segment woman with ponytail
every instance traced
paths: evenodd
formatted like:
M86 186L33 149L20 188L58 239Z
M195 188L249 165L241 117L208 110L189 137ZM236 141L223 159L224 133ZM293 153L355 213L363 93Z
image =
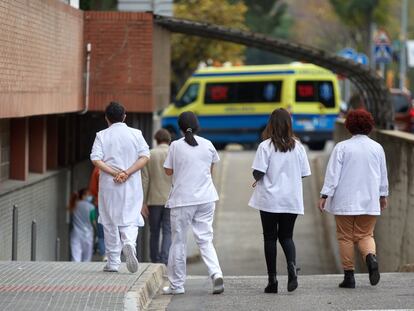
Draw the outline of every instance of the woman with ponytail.
M223 277L215 249L213 245L213 224L215 204L218 199L218 195L212 180L213 165L219 161L218 153L210 141L195 134L199 129L198 119L193 112L188 111L179 115L178 124L185 137L171 143L164 167L167 175L172 176L172 186L166 207L170 209L172 242L169 254L168 267L168 278L171 285L163 289L164 294L181 294L185 292L184 286L186 274L186 243L188 226L191 226L203 260L207 266L209 275L212 280L213 288L213 294L221 294L224 290Z
M94 233L93 226L95 219L95 208L92 203L93 197L87 189L82 189L77 192L72 194L69 205L69 209L71 216L72 229L70 235L71 253L72 261L79 262L87 262L92 260Z

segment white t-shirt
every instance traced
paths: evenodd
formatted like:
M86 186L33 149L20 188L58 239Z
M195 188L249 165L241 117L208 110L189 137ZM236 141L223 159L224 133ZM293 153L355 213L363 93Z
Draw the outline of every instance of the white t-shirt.
M167 157L163 166L173 170L172 185L169 197L165 207L170 208L203 204L217 201L219 198L212 180L211 171L211 164L219 162L219 157L217 152L212 143L208 140L198 136L194 136L199 145L191 146L182 138L171 143Z
M249 206L263 211L275 213L281 213L304 214L302 181L302 177L311 175L310 168L305 149L300 142L296 142L294 150L286 152L276 151L271 139L267 139L260 144L256 153L252 168L265 173L262 179L259 180L255 188L252 196L249 202Z
M337 215L380 215L380 196L388 196L388 184L386 163L384 151L382 146L365 135L356 135L351 138L337 144L332 153L327 167L324 185L320 193L328 196L326 210L331 213Z

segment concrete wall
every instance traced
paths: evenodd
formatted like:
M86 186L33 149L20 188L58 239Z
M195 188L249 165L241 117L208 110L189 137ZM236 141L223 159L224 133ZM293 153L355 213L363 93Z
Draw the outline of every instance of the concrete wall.
M67 257L67 245L65 248L65 241L67 237L67 229L62 223L58 227L57 222L59 215L65 219L68 196L68 192L69 170L61 170L41 175L39 174L31 174L29 180L25 182L12 181L8 182L7 187L4 184L0 191L0 260L11 260L12 230L12 217L13 205L18 204L18 260L30 260L31 223L34 218L37 222L37 260L55 260L55 244L57 236L62 239L62 258Z
M414 151L414 135L407 133L395 131L381 131L373 131L371 137L383 146L386 155L390 190L389 207L381 216L377 224L375 232L378 256L380 260L381 270L386 271L397 271L403 266L414 262ZM342 121L337 121L334 137L336 142L346 139L350 137Z
M83 81L82 77L83 69L83 12L76 9L58 0L15 0L11 1L0 1L0 118L22 117L24 116L79 111L83 108Z

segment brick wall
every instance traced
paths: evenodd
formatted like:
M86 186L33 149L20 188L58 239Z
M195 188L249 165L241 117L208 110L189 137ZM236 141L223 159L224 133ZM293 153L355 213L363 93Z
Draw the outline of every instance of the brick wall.
M57 0L10 0L0 2L0 118L17 117L44 114L58 113L81 110L83 105L83 13Z
M121 102L129 112L153 112L153 72L152 67L153 45L153 18L151 13L109 12L85 12L85 43L92 43L91 60L90 105L90 109L96 111L103 110L110 100L115 100Z

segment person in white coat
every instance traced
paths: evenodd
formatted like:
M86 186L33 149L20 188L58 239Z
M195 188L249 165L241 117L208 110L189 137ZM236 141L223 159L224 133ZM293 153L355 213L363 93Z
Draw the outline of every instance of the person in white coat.
M140 130L128 127L124 122L126 116L124 106L112 101L105 110L105 117L109 127L97 133L90 157L94 165L100 169L99 184L99 196L100 212L98 221L103 225L104 229L106 254L108 261L104 268L104 272L117 272L121 263L121 250L126 258L127 268L132 273L138 271L138 261L136 257L136 241L138 233L138 227L144 225L144 221L141 215L141 209L143 201L143 195L140 171L148 161L150 156L149 147L142 135Z
M278 293L278 283L276 275L276 268L277 242L278 238L286 257L288 276L287 290L290 292L295 290L298 286L296 266L296 251L293 236L294 227L297 216L304 214L302 178L311 175L310 167L304 146L293 136L291 116L285 109L277 109L272 112L263 134L264 141L260 144L256 153L252 167L255 180L254 186L255 188L248 205L259 210L263 229L265 257L268 275L268 284L265 289L264 293Z
M367 266L371 285L376 285L380 279L378 263L376 256L376 246L374 238L374 230L377 218L387 206L388 186L387 172L385 155L382 146L368 137L374 125L373 117L369 112L361 109L351 111L346 118L345 126L353 136L349 139L341 142L336 145L330 157L322 190L319 205L321 211L327 211L335 216L337 236L342 264L344 271L344 280L338 286L344 288L355 288L354 267L354 244L356 244Z
M88 191L87 189L82 189L72 195L69 207L72 227L70 234L71 256L71 260L77 262L88 262L92 259L94 235L94 230L93 226L95 218L95 208L92 203L93 197Z
M172 175L172 188L165 207L170 208L172 241L168 262L168 277L170 285L162 289L164 294L181 294L185 292L184 286L186 274L186 249L187 229L191 226L203 260L207 266L209 275L213 284L213 294L221 294L224 290L223 275L213 243L213 224L215 203L219 198L212 179L213 165L219 161L218 153L210 141L194 134L199 130L198 120L194 113L187 111L180 115L178 121L179 126L185 137L171 143L164 165L167 175Z

